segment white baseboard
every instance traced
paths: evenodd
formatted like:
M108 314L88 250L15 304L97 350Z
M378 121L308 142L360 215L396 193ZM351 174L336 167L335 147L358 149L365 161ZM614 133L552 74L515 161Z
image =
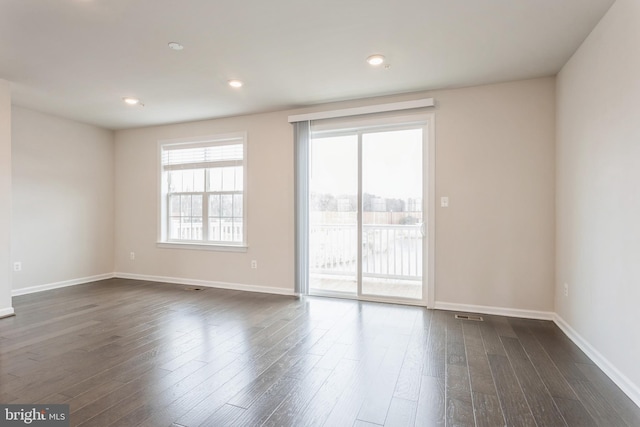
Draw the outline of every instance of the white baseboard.
M11 307L6 308L0 309L0 319L2 318L9 317L15 315L15 312L13 308Z
M558 314L554 314L554 322L597 366L618 386L636 405L640 407L640 388L630 380L622 373L606 358L591 345L562 318Z
M436 301L434 307L436 309L451 311L467 312L474 313L497 315L512 317L543 320L554 320L554 313L550 312L516 309L500 307L487 306L440 302Z
M128 273L116 272L113 277L137 280L152 281L165 283L169 283L225 289L253 292L292 296L296 296L294 289L268 287L264 286L242 284L216 281L212 281L160 276L145 275Z
M79 285L97 281L102 280L109 279L114 277L114 273L103 274L58 282L36 286L16 289L12 290L12 296L17 296L39 292L49 290L71 286Z

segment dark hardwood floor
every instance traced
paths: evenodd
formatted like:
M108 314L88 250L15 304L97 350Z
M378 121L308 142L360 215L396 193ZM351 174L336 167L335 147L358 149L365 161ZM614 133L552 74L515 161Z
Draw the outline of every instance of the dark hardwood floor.
M71 411L71 424L83 426L377 426L640 426L640 411L553 323L484 315L485 322L456 320L453 312L436 311L415 307L318 298L297 299L272 295L213 289L189 291L183 286L119 279L110 280L13 298L17 316L0 320L0 403L68 403Z

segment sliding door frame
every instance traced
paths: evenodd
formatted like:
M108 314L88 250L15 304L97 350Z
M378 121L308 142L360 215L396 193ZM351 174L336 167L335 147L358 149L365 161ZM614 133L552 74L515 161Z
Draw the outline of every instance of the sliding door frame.
M435 114L423 112L415 114L406 113L393 116L390 121L388 118L379 119L366 117L363 121L352 117L350 121L359 129L352 133L358 136L358 163L357 232L358 239L357 260L357 294L334 292L312 291L307 289L308 295L335 297L368 301L425 306L433 308L435 299L435 210ZM395 297L378 296L362 293L362 235L363 227L362 220L363 216L362 183L362 134L388 129L400 130L404 127L408 129L422 127L422 210L427 219L424 223L425 235L422 241L422 251L423 255L422 264L422 298L418 299ZM309 263L307 258L306 267L306 279L308 284L309 274ZM309 223L307 217L307 228L303 232L309 233ZM310 134L309 145L312 138ZM381 120L383 124L377 124Z

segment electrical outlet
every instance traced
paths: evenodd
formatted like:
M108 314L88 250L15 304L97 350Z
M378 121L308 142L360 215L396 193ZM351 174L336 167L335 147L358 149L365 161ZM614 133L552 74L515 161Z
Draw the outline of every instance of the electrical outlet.
M135 252L130 252L130 260L135 260Z
M257 269L257 260L252 260L251 263L251 268L253 269Z
M13 269L15 272L19 272L22 271L22 266L21 262L14 262L13 265Z
M566 283L564 283L563 292L564 290L564 296L567 297L568 297L569 293L569 285Z
M445 208L449 206L449 198L447 197L441 197L441 207Z

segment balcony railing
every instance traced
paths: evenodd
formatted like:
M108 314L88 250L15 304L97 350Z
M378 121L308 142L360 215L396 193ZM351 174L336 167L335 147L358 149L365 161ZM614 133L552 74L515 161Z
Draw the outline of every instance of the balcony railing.
M362 273L364 277L418 280L422 275L422 265L423 229L421 224L411 225L363 225L362 252ZM309 252L310 256L310 272L315 273L353 276L356 274L358 250L357 230L355 225L314 224L310 226Z
M209 235L207 240L214 241L230 242L242 240L243 227L242 223L226 220L218 221L217 220L209 222ZM196 241L203 240L203 229L202 222L194 220L190 222L183 219L171 219L170 226L169 235L171 239L186 240L192 240Z

